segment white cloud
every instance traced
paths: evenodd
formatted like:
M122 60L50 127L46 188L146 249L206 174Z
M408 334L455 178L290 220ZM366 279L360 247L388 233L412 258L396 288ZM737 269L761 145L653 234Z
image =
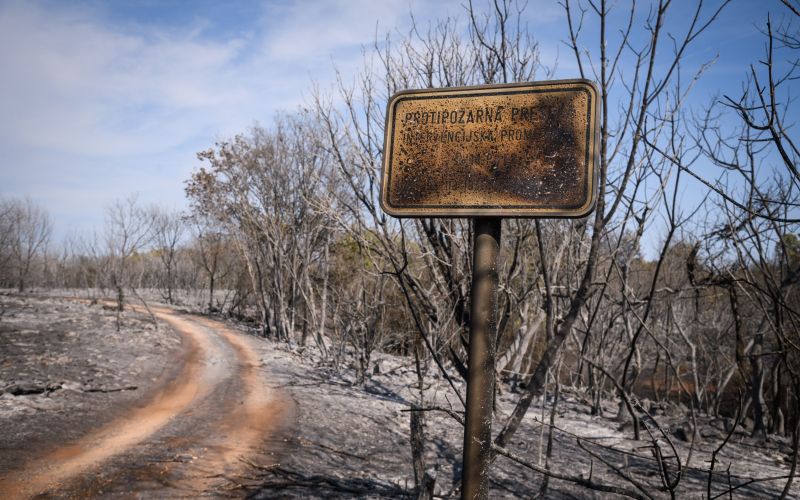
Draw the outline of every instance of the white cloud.
M5 75L0 81L0 104L6 117L0 123L0 135L15 145L67 151L92 155L121 155L160 150L185 141L193 132L194 127L211 126L224 107L241 105L250 96L232 77L235 69L232 63L244 46L243 40L216 42L201 39L192 31L157 37L146 33L133 34L101 25L88 10L46 9L36 4L10 3L0 9L0 45L11 49L0 52L0 64Z
M194 162L194 153L259 121L268 124L276 110L293 110L300 104L313 79L325 86L334 79L333 63L349 76L362 62L361 45L370 45L378 28L378 35L399 28L403 32L409 25L408 13L413 10L421 24L447 14L465 17L461 0L431 3L420 0L330 0L263 3L261 15L240 30L229 27L222 32L216 19L203 18L201 12L187 21L137 21L108 15L102 4L47 3L0 0L0 148L0 195L31 195L47 201L54 215L82 210L100 213L104 204L136 190L174 205L183 198L181 184ZM552 9L528 8L537 11L536 24L551 16Z
M0 82L0 104L5 116L0 122L0 136L9 144L99 156L117 156L164 151L202 135L233 134L257 118L263 121L277 109L292 109L301 102L301 90L308 87L312 77L326 79L332 75L332 60L346 68L360 61L360 46L372 40L378 18L383 29L392 29L410 7L405 0L389 2L335 0L315 3L299 2L281 7L264 7L262 32L219 40L204 35L209 21L157 31L142 25L109 24L98 12L82 7L11 2L0 6L0 45L8 49L0 51L0 64L4 74Z
M266 50L272 59L285 61L308 59L327 58L331 54L344 48L359 48L362 44L369 43L374 38L376 27L381 31L394 28L399 20L409 12L409 1L399 0L380 2L372 0L330 0L317 2L297 2L286 7L278 27L272 30L266 42Z

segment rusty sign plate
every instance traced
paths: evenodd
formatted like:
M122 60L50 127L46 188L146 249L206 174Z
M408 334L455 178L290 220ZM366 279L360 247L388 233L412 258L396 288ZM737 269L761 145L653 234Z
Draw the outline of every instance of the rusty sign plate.
M587 80L564 80L533 83L403 91L393 95L388 104L380 202L384 211L396 217L458 217L481 216L525 217L583 217L594 208L597 187L598 139L597 123L599 114L598 94L595 85Z

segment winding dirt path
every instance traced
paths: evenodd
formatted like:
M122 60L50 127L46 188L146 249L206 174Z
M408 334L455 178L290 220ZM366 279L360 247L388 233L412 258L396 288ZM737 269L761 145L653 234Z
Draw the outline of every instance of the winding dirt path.
M48 497L81 498L123 494L129 497L195 497L214 489L227 477L234 477L245 469L248 462L269 465L269 453L278 451L279 432L290 426L294 416L294 408L291 399L272 389L265 383L260 361L253 340L226 327L222 323L197 316L183 315L166 308L151 308L154 314L182 336L186 346L182 372L157 394L108 424L89 433L77 442L61 446L23 465L0 479L0 498L30 498L44 494Z

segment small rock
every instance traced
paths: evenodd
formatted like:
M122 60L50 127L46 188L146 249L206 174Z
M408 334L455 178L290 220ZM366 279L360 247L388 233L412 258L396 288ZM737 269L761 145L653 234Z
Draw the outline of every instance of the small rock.
M705 426L701 428L699 433L702 438L722 439L726 436L719 430L713 427Z
M68 381L70 382L65 382L61 384L62 389L66 390L77 391L81 391L83 387L83 384L73 381Z
M692 440L693 430L694 432L693 426L688 422L683 422L685 423L678 424L672 428L672 435L680 441L689 442Z

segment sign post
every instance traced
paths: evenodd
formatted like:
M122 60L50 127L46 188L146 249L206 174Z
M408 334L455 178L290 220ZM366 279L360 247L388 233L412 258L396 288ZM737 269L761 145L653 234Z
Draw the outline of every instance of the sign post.
M597 191L596 177L599 104L596 86L588 80L563 80L531 83L404 91L396 93L388 102L380 199L382 210L395 217L471 217L474 221L474 239L466 410L462 478L462 499L488 498L492 439L491 428L494 394L497 317L498 260L502 217L584 217L593 210Z
M462 498L488 498L488 468L491 461L491 425L494 395L495 356L498 276L497 263L501 238L501 219L497 217L479 217L474 219L473 273L471 295L471 316L469 340L468 372L462 477Z

